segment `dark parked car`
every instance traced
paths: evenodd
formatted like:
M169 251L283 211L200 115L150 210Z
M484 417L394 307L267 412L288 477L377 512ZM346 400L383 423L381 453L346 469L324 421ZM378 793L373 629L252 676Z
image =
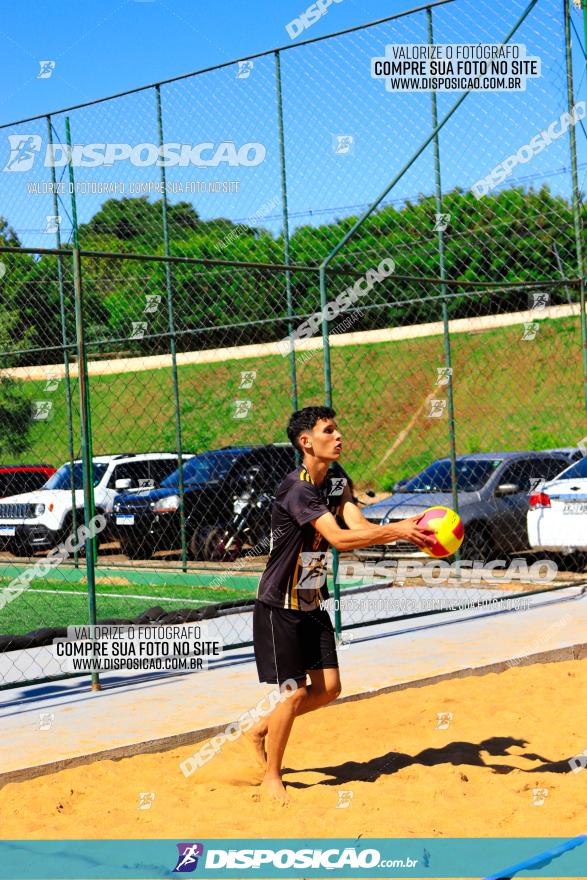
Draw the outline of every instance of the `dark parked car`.
M465 537L461 550L461 558L469 560L485 560L529 549L526 522L530 492L540 480L553 478L569 464L569 456L563 452L495 452L456 456L459 513L465 527ZM364 516L375 524L386 524L415 515L432 506L439 505L453 508L450 458L435 461L417 475L396 485L392 496L363 509ZM425 555L410 543L398 541L393 544L369 548L357 553L361 556L377 556L402 554Z
M257 484L271 495L279 483L296 466L294 449L286 443L254 446L227 447L198 454L183 466L184 504L188 550L191 558L200 558L209 531L217 524L232 516L235 497L242 493L249 471L261 472ZM159 488L139 495L119 495L114 504L113 513L114 523L124 552L131 558L149 558L156 549L176 549L181 546L179 475L177 470L162 482Z
M184 505L188 551L191 558L196 559L208 554L210 558L230 558L219 551L218 529L224 529L233 521L244 496L252 491L257 499L263 498L263 502L249 511L247 517L247 534L250 544L269 534L272 503L279 483L297 466L294 449L288 442L238 447L227 447L198 454L183 466ZM114 504L112 517L123 551L131 558L149 558L156 549L178 549L181 545L179 502L179 471L174 471L158 488L144 493L118 496ZM335 461L330 469L336 476L347 476L341 466Z

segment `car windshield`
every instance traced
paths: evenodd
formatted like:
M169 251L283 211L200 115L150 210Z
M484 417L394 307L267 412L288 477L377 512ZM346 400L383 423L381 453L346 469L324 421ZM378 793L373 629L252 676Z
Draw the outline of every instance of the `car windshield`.
M183 480L185 485L203 485L210 481L221 479L228 471L239 453L225 451L227 452L212 452L196 455L183 465ZM178 487L179 483L179 472L176 470L160 483L161 488Z
M54 473L44 485L42 489L71 489L71 463L67 463ZM99 463L93 462L93 486L96 487L100 482L108 467L108 463ZM73 464L74 480L74 489L83 489L83 466L81 462L77 462Z
M587 477L587 456L578 461L557 477L557 479L570 479L583 478Z
M433 463L418 475L402 484L399 491L414 493L443 492L451 492L451 464L449 460L441 460ZM456 462L457 480L457 491L469 492L478 491L483 487L497 467L501 464L502 458L493 460L465 460Z

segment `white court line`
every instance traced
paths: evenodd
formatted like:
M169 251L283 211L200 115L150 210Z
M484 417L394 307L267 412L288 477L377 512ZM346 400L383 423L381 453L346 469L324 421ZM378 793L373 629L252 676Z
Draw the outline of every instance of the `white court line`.
M212 600L183 599L154 595L116 594L96 592L96 596L115 598L130 598L137 599L158 600L174 602L205 604L210 604ZM46 593L54 595L64 594L71 595L88 596L87 591L82 591L37 589L31 589L30 593ZM5 591L14 591L19 592L19 588L5 587L0 590L0 592Z

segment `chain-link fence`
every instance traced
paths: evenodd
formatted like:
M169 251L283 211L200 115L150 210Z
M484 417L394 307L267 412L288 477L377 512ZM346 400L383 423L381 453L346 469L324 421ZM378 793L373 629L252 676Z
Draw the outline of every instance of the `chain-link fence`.
M556 0L501 4L455 0L436 4L320 40L313 40L1 129L6 159L0 179L0 420L0 567L0 685L63 674L49 646L66 626L89 621L210 619L228 645L251 642L250 608L269 547L271 505L276 487L297 462L284 434L290 410L325 401L334 405L345 442L343 464L367 519L386 524L440 504L460 510L466 539L451 573L401 568L406 559L419 561L412 545L383 545L331 560L341 588L336 627L505 598L556 585L539 559L582 572L585 558L530 543L529 502L538 513L546 503L534 490L577 460L576 480L584 467L586 347L581 189L585 167L584 51L569 8ZM540 60L540 76L529 67L525 86L479 91L473 77L449 91L416 88L409 78L419 68L406 59L404 86L376 74L373 59L408 57L409 46L525 45L527 57ZM522 558L523 575L467 579L463 560L485 562ZM92 522L96 536L85 542L78 529ZM572 80L572 31L577 81Z

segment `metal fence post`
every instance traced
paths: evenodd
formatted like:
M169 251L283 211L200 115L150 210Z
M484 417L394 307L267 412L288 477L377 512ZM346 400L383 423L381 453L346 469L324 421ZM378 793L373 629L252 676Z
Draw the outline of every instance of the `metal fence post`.
M95 560L94 558L95 538L89 536L93 531L93 474L91 444L91 431L89 415L89 403L83 310L81 271L81 262L79 248L76 243L73 253L76 331L79 360L79 376L83 478L85 505L85 526L88 531L85 540L88 589L89 625L96 626ZM101 690L98 671L91 672L92 690Z
M433 143L435 178L436 225L438 236L438 247L440 286L442 298L442 311L445 364L448 382L447 389L449 444L449 449L451 468L451 484L453 508L458 515L458 506L455 425L451 352L446 277L444 224L442 219L443 207L439 142L436 93L433 89L431 96L432 127L435 132ZM434 45L432 10L428 7L426 11L428 44ZM460 549L456 555L457 565L460 561Z
M584 404L587 413L587 327L585 309L585 277L583 255L581 201L578 180L575 127L572 123L569 127L569 137L572 183L572 201L576 248L577 267L580 279L580 318L584 396ZM570 25L570 0L563 0L567 83L567 99L568 111L572 117L574 102L574 95L572 61Z
M283 117L282 86L280 56L279 50L275 50L276 84L280 163L282 206L282 214L284 245L284 261L286 265L290 266L290 250L286 171ZM293 307L291 277L289 268L285 271L287 303L287 313L288 317L287 330L290 342L290 368L292 403L292 407L295 412L298 408L297 382L294 340L292 336L293 328Z
M72 509L72 528L73 534L77 534L77 514L74 481L74 468L73 419L68 348L63 275L62 257L59 253L57 257L58 280L60 303L61 322L65 381L68 434L68 446L70 470ZM56 183L55 165L51 163L51 178L53 189L53 206L54 216L59 217L59 212ZM47 115L48 143L51 155L53 151L52 124L51 116ZM60 222L56 222L56 247L61 250ZM79 567L77 543L74 547L74 566Z
M76 331L78 335L78 368L80 391L80 425L83 439L85 429L86 437L86 445L82 442L82 467L84 459L88 458L90 468L93 473L93 451L89 389L85 344L85 337L80 350L80 338L77 323L77 313L78 305L76 299ZM72 220L72 227L74 247L79 253L79 241L77 215L77 206L75 192L75 183L72 162L72 146L69 115L65 119L66 140L68 151L68 167L71 192ZM86 527L89 520L93 520L95 515L95 503L92 478L90 482L90 490L87 494L84 490L84 504ZM97 548L95 536L91 536L90 541L90 554L92 558L92 571L97 561ZM81 263L78 259L78 266L80 293L80 308L82 307L81 292ZM86 550L86 565L89 566L89 556ZM83 312L80 316L82 332L83 330ZM84 397L82 399L82 381L85 387ZM76 269L75 253L74 255L74 274ZM88 568L88 588L90 582ZM74 275L74 289L76 280ZM86 422L84 427L84 417Z
M181 417L176 351L173 297L171 270L170 262L166 260L165 265L166 288L168 311L168 321L170 337L170 350L172 362L172 374L175 416L177 456L178 460L178 473L181 546L182 569L187 572L187 552L185 512L183 470ZM164 252L166 257L170 256L169 243L168 210L165 164L161 163L160 172L162 187L162 217ZM163 129L161 103L160 84L155 85L159 146L162 150L163 140Z

